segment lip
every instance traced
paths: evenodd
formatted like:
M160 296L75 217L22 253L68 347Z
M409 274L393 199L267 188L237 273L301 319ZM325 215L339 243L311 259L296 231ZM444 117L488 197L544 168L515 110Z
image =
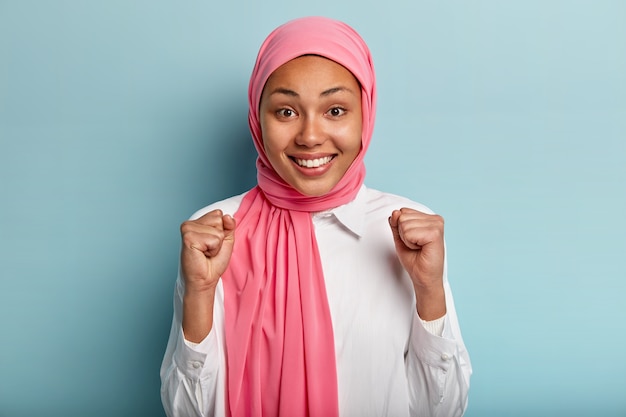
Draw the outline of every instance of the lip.
M289 158L297 171L306 176L319 176L325 174L332 166L336 158L337 154L300 154L296 155L289 155ZM326 158L331 158L328 162L316 167L308 167L300 165L296 160L312 161L316 160L318 161Z

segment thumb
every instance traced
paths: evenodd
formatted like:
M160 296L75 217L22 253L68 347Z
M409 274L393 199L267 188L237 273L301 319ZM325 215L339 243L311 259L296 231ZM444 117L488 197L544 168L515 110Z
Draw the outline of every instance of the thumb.
M398 222L400 213L398 210L394 210L391 216L389 216L388 220L392 233L394 240L396 244L401 243L403 243L400 234L398 226Z
M236 220L230 215L224 215L222 221L223 222L224 240L226 242L234 242L236 224Z
M234 248L236 221L231 215L224 215L222 218L222 229L224 234L221 243L220 250L212 260L215 274L216 277L221 277L228 266Z

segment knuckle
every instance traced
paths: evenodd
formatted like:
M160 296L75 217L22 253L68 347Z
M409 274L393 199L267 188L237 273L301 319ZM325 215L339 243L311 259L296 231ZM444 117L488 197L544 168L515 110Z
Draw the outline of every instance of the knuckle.
M190 231L190 230L192 226L192 221L188 220L186 221L184 221L180 226L180 231L183 235Z
M225 237L225 233L223 231L219 230L220 231L217 231L212 235L214 242L219 243L223 241Z
M187 248L191 248L193 246L194 242L194 240L188 235L190 234L183 234L182 239L182 241L183 247Z

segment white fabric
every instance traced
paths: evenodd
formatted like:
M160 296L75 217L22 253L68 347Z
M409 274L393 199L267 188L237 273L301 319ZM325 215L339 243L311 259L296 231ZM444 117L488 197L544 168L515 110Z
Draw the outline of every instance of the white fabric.
M335 338L340 416L348 417L461 416L466 409L471 365L461 334L445 267L444 273L447 313L441 320L424 323L417 315L413 288L410 279L397 260L388 218L393 210L404 206L432 214L428 208L404 198L362 187L353 203L312 215L322 261ZM197 345L185 342L181 326L183 285L179 273L174 299L174 316L170 336L161 370L163 404L168 416L225 416L225 356L223 290L220 281L216 294L213 329L203 341ZM241 195L211 205L197 212L192 218L196 218L218 207L226 214L234 214L242 199Z

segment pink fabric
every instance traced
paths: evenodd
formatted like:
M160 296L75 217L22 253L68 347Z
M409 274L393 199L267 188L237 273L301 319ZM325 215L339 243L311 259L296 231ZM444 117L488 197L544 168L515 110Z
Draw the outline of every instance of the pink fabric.
M322 267L310 213L336 207L354 199L365 177L364 156L372 136L375 111L375 79L373 66L368 46L354 30L342 22L322 17L308 17L291 21L275 29L261 46L249 84L249 124L258 154L257 165L258 186L248 192L235 216L237 224L234 252L228 269L222 278L225 291L225 327L227 366L227 413L232 416L311 416L330 417L338 415L337 385L333 330L324 282ZM326 195L319 197L304 196L283 181L272 168L264 152L258 109L263 88L270 74L286 62L306 54L316 54L338 62L353 73L361 85L363 122L362 150L339 183Z

